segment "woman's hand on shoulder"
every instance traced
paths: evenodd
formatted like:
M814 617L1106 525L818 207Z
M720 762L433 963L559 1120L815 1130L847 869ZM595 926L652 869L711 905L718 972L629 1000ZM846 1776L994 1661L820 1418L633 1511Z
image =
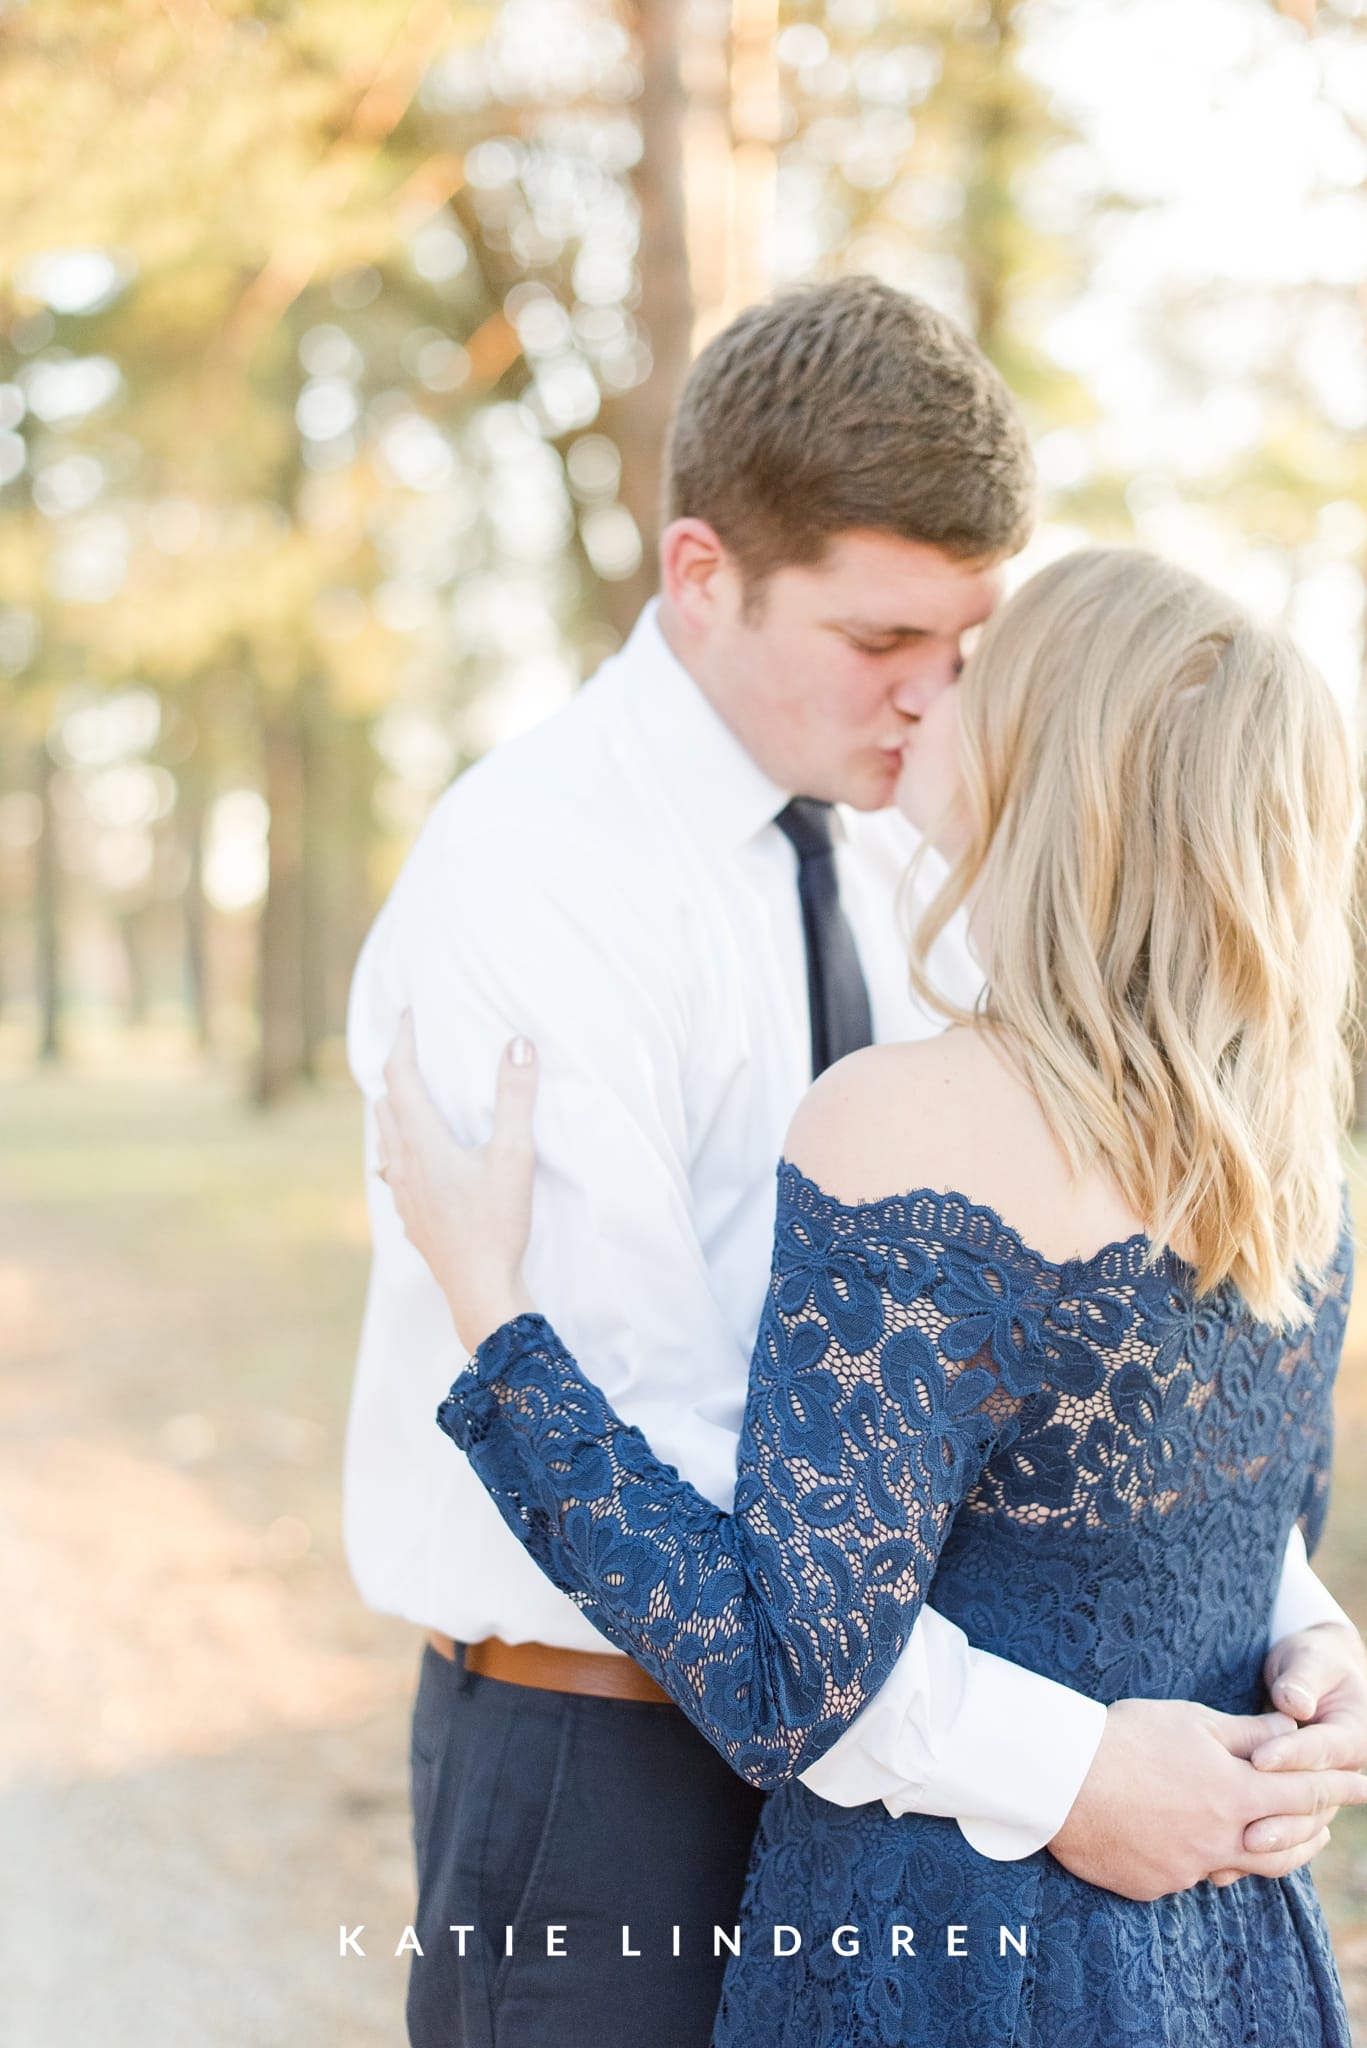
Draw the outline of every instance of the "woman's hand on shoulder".
M447 1300L462 1344L471 1352L500 1325L532 1306L520 1273L529 1237L535 1160L531 1128L538 1081L534 1050L527 1039L514 1039L505 1050L498 1068L492 1136L486 1147L462 1146L455 1138L419 1072L412 1017L406 1011L385 1068L386 1093L378 1100L379 1174L391 1191L405 1234L426 1261Z

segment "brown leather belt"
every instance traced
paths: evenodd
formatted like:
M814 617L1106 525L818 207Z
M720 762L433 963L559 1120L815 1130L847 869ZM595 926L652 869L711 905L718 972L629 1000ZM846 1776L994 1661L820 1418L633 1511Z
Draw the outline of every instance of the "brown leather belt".
M537 1643L510 1644L491 1638L464 1647L465 1669L482 1676L525 1687L582 1696L653 1703L671 1703L668 1695L647 1673L627 1657L561 1649ZM454 1639L431 1630L427 1640L448 1662L455 1659Z

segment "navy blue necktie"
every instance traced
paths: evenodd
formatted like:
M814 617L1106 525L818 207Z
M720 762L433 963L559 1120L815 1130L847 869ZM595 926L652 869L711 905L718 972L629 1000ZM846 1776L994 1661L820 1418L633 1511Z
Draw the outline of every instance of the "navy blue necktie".
M798 857L798 881L807 962L813 1077L846 1054L872 1044L872 1026L868 992L850 927L840 904L831 826L831 805L817 800L796 798L773 821L793 845Z

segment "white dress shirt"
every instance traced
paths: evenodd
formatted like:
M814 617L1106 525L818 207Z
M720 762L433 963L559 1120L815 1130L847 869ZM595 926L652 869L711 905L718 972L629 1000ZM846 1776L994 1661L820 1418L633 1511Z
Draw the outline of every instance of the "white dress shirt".
M794 852L772 821L789 798L752 761L667 647L649 606L628 643L559 714L468 770L437 804L365 944L354 979L349 1020L350 1064L371 1103L403 1009L413 1010L422 1071L459 1138L487 1139L497 1058L515 1032L534 1039L541 1067L534 1230L525 1273L533 1297L623 1417L718 1506L730 1507L749 1359L767 1287L775 1208L775 1169L790 1116L812 1079L805 961ZM384 1183L367 1175L374 1251L346 1449L345 1522L349 1563L366 1604L468 1642L488 1636L617 1654L526 1556L433 1415L465 1360L439 1289L403 1233ZM1058 1830L1090 1765L1106 1717L1100 1704L970 1646L959 1629L926 1607L891 1678L804 1782L835 1803L952 1815L984 1855L1030 1854ZM942 1028L910 995L896 901L916 839L900 815L846 813L837 859L841 895L868 982L875 1038L905 1041ZM1292 1543L1278 1611L1283 1630L1341 1616ZM942 940L935 965L945 992L970 999L981 979L960 931Z

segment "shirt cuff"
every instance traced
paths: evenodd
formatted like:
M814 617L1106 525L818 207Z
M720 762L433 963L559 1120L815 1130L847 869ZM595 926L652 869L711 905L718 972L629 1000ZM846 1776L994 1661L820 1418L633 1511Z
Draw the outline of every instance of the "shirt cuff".
M1059 1831L1091 1766L1106 1721L1105 1707L1057 1683L969 1645L962 1631L930 1608L923 1609L893 1674L831 1749L800 1775L803 1783L819 1796L846 1807L881 1799L890 1814L918 1813L955 1819L972 1848L991 1860L1014 1860L1033 1854Z
M953 1815L970 1847L991 1860L1016 1860L1038 1852L1059 1832L1081 1789L1105 1730L1106 1707L1100 1702L989 1653L975 1650L963 1701L937 1757L934 1805L922 1804L915 1810ZM889 1812L912 1810L885 1799Z
M1351 1618L1327 1591L1309 1563L1303 1534L1298 1525L1293 1525L1288 1543L1281 1577L1269 1626L1268 1649L1287 1636L1302 1629L1328 1622L1344 1625L1357 1633Z

